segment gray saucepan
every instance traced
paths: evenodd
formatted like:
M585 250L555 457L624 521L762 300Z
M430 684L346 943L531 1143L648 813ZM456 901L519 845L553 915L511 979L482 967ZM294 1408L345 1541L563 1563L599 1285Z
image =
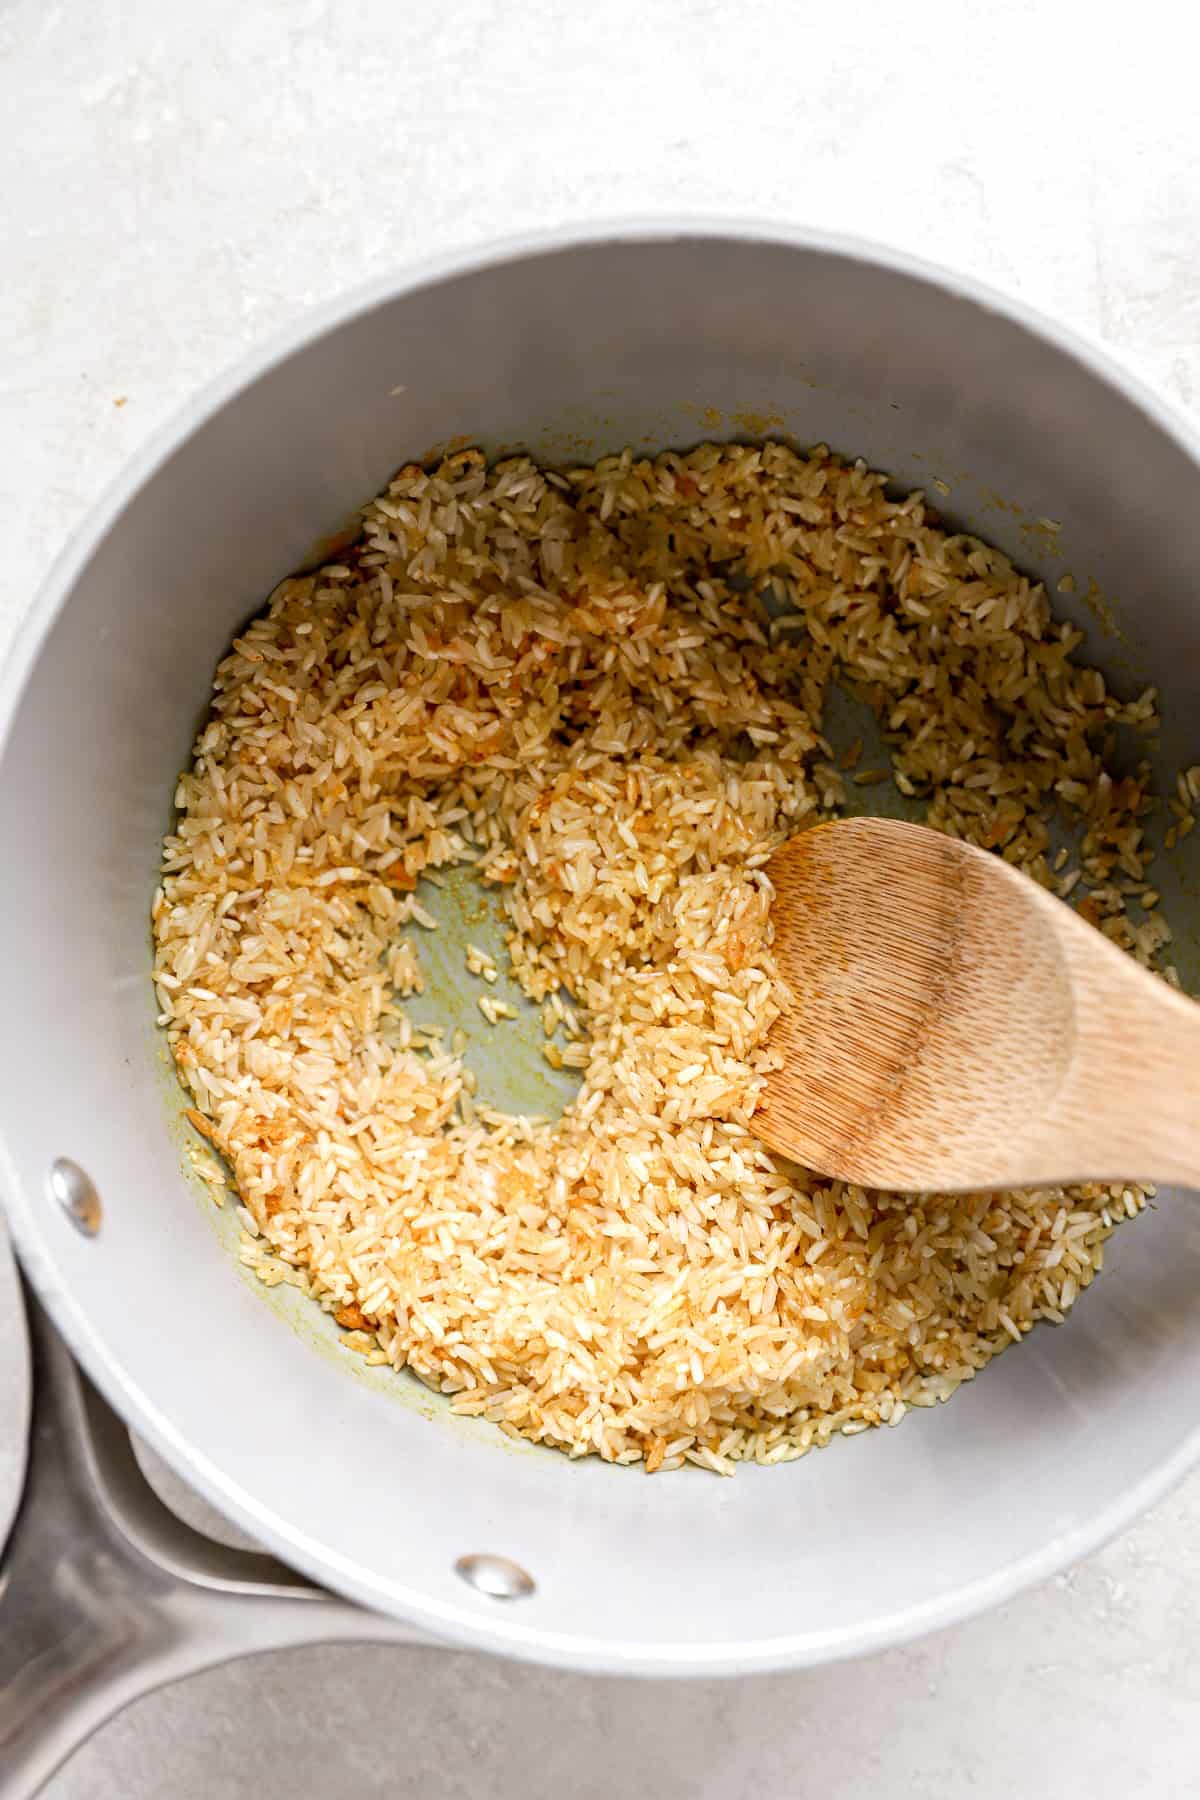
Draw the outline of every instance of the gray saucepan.
M5 996L0 1181L29 1296L36 1392L27 1492L5 1555L0 1636L0 1788L26 1795L98 1719L155 1683L242 1651L321 1637L370 1635L478 1648L577 1669L644 1674L752 1673L867 1653L972 1614L1072 1562L1151 1503L1200 1453L1200 1210L1176 1193L1115 1237L1107 1272L1062 1328L1041 1327L947 1405L780 1468L656 1477L511 1444L402 1377L376 1378L324 1336L306 1309L270 1299L238 1269L222 1218L189 1178L176 1090L155 1023L147 920L159 843L217 659L240 623L405 460L457 439L569 461L615 449L778 434L864 456L906 486L937 487L939 506L1051 583L1074 577L1055 602L1089 629L1089 653L1122 689L1155 682L1166 722L1156 756L1162 791L1200 754L1200 450L1186 424L1101 353L1008 300L897 254L798 230L650 225L576 231L459 256L374 284L307 317L186 408L104 499L50 574L0 682L1 993ZM136 1472L126 1426L265 1548L245 1558L195 1536L159 1506ZM1200 914L1192 839L1155 865L1187 978Z

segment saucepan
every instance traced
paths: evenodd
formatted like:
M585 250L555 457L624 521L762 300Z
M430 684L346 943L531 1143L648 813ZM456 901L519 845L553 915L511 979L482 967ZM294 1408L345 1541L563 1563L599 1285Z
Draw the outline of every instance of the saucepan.
M1045 579L1116 686L1158 685L1164 723L1154 754L1161 793L1195 754L1200 702L1200 446L1185 423L1098 350L975 284L891 252L797 230L652 225L573 231L460 256L379 282L307 317L186 408L101 503L50 575L5 671L0 699L0 990L4 1005L0 1178L28 1295L36 1392L26 1496L9 1542L0 1607L0 1761L14 1794L31 1792L82 1733L141 1690L230 1655L310 1638L392 1636L600 1672L647 1675L748 1674L871 1652L973 1614L1073 1561L1150 1504L1200 1453L1200 1211L1186 1195L1162 1192L1144 1217L1117 1232L1103 1276L1061 1328L1042 1326L947 1404L779 1467L656 1476L511 1443L484 1422L460 1420L415 1381L367 1369L290 1289L269 1295L237 1264L231 1208L218 1211L190 1174L181 1102L155 1021L148 919L161 839L218 657L282 575L309 561L400 463L462 440L563 462L716 438L778 436L862 456ZM156 1502L130 1450L129 1428L263 1548L243 1555L198 1537ZM1191 837L1154 864L1185 982L1194 976L1200 893Z

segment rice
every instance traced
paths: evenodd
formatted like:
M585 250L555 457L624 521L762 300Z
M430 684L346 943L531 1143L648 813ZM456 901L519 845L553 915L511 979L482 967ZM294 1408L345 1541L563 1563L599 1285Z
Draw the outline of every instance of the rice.
M559 472L464 451L431 471L408 465L363 513L361 537L338 563L282 583L218 668L212 708L181 780L153 915L160 1013L200 1131L225 1160L248 1226L242 1253L265 1281L300 1284L346 1327L348 1346L418 1377L511 1434L649 1470L776 1462L943 1399L1040 1318L1058 1322L1100 1269L1110 1228L1145 1205L1143 1189L1093 1184L1014 1195L900 1196L831 1183L775 1158L755 1139L754 1119L783 993L772 954L767 859L779 842L844 805L848 789L821 726L834 681L875 711L896 785L933 826L993 850L1072 901L1115 942L1153 964L1170 937L1159 911L1133 922L1126 901L1145 887L1149 769L1120 774L1111 761L1117 728L1154 729L1154 692L1122 702L1076 654L1082 637L996 549L943 527L919 493L892 500L867 466L769 444L714 447ZM440 1035L415 1030L402 1003L422 987L418 882L461 862L504 897L511 977L541 1009L548 1061L582 1070L579 1094L552 1123L499 1114ZM1200 768L1181 779L1174 828L1190 830ZM884 770L855 772L861 743L842 759L853 791L866 795ZM515 1011L482 988L479 1009L495 1025ZM472 946L467 964L491 982L496 964Z

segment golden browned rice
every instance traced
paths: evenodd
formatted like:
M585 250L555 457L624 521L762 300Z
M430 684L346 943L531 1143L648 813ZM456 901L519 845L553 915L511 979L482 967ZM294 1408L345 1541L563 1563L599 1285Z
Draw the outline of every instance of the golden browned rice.
M942 1399L1039 1318L1058 1321L1095 1275L1111 1224L1144 1206L1142 1189L1093 1185L1018 1195L898 1196L832 1184L775 1159L754 1138L754 1113L781 995L772 956L766 859L778 843L841 805L844 781L821 734L824 700L835 679L876 710L898 787L934 826L993 849L1072 901L1117 942L1152 963L1170 935L1158 912L1127 917L1127 901L1145 896L1147 772L1111 772L1116 727L1153 728L1155 695L1119 701L1097 671L1073 660L1081 638L996 549L944 528L919 493L895 501L865 465L773 445L715 447L558 472L463 452L431 471L409 465L362 514L362 536L337 564L283 582L223 662L167 842L153 919L161 1012L198 1129L222 1155L241 1201L245 1256L267 1283L294 1280L334 1313L352 1349L415 1374L511 1433L650 1470L775 1461ZM514 978L544 1009L549 1061L583 1069L580 1093L553 1124L491 1112L455 1053L414 1030L402 1003L422 986L418 938L432 923L416 890L423 873L467 860L504 895ZM485 1018L505 1020L490 955L470 947ZM769 580L782 611L769 616L757 594ZM1053 821L1075 835L1053 848Z

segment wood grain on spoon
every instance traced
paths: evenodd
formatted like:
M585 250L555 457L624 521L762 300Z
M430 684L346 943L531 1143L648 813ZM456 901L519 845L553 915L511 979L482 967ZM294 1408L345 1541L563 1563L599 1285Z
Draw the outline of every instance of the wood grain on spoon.
M771 1076L754 1126L768 1146L817 1171L867 1186L918 1190L1016 1187L1083 1179L1162 1179L1200 1188L1200 1008L1139 966L1069 908L998 857L921 827L878 818L820 826L786 843L767 866L777 894L772 909L776 956L794 999L771 1033L785 1065Z

